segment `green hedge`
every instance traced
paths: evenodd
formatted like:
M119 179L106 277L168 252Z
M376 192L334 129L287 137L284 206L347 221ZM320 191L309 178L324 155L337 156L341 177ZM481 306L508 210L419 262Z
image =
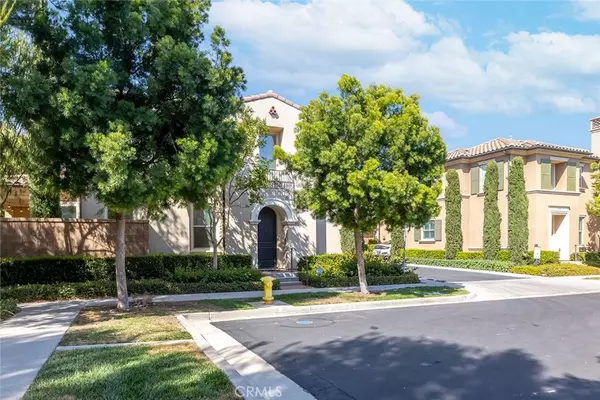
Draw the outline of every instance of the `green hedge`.
M302 271L310 270L312 273L320 266L323 270L322 277L353 277L357 275L357 264L354 255L346 254L325 254L314 256L306 256L301 258L298 263L298 269ZM400 261L391 261L376 257L365 255L365 268L367 276L392 276L401 274L401 268Z
M434 259L445 259L445 250L439 250L407 249L407 258ZM455 260L478 260L483 259L483 251L458 251ZM541 255L540 264L554 264L559 262L559 253L554 251L542 250ZM497 261L510 261L511 257L511 250L500 250L497 254ZM529 251L527 260L528 264L533 265L533 251ZM600 266L600 257L598 257L598 262Z
M0 288L0 299L12 298L22 302L46 300L65 300L83 298L116 297L116 284L112 281L94 281L96 282L18 285ZM226 283L204 282L185 283L177 282L169 282L162 280L155 279L151 280L133 280L128 282L128 291L130 295L160 295L177 294L251 291L263 290L262 282L232 282ZM272 284L275 290L280 289L280 282L276 279Z
M406 260L408 264L427 265L434 266L460 268L478 270L483 270L499 272L509 272L513 266L511 262L492 260L457 260L423 259L411 258Z
M17 300L13 298L0 298L0 320L4 320L13 316L20 310L17 304Z
M591 266L595 266L600 267L600 253L598 252L580 252L578 253L572 253L570 257L570 259L574 261L576 260L581 261L585 264Z
M309 280L309 285L316 288L337 287L359 286L358 277L354 276L353 277L343 276L333 277L319 276L313 273L310 273ZM418 276L412 272L408 272L400 275L376 276L371 276L367 275L367 281L369 285L407 284L420 283ZM306 272L299 272L299 277L302 282L306 282Z
M468 252L463 251L459 251L456 255L456 260L475 260L473 259L479 260L483 259L483 252L481 251L466 251Z
M8 286L18 284L43 284L69 282L79 282L109 280L115 279L115 271L114 258L106 257L64 256L66 257L44 256L46 257L14 258L0 258L0 286ZM212 255L206 254L187 254L183 255L169 254L153 254L141 256L131 256L126 258L126 267L128 279L138 280L143 279L164 279L174 273L177 268L201 270L212 270ZM219 255L219 269L240 268L251 268L252 260L250 255Z
M600 268L589 266L574 264L565 263L561 264L548 264L536 266L517 266L512 268L512 272L517 273L530 275L551 277L566 276L600 275Z

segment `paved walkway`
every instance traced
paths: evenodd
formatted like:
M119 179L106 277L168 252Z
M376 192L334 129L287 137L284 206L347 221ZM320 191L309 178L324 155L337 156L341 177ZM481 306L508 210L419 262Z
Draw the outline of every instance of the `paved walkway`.
M59 302L57 303L29 304L22 306L22 311L12 318L0 324L0 398L4 400L20 399L34 379L42 366L54 350L71 323L83 306L83 302Z

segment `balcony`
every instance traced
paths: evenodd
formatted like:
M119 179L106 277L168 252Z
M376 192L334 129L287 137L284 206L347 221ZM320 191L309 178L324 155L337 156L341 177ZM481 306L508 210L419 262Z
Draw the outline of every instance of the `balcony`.
M293 175L288 170L281 170L271 169L267 175L268 185L263 194L266 197L273 198L277 198L288 201L293 201L295 186Z

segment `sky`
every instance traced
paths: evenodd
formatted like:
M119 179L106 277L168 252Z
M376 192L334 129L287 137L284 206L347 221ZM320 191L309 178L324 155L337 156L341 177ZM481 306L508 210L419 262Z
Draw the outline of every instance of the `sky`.
M271 90L299 104L306 104L321 91L336 92L336 81L344 72L355 76L364 84L386 84L420 96L422 109L431 123L439 127L449 149L472 146L497 137L535 140L590 149L589 119L600 115L600 0L529 1L381 0L215 0L211 9L210 24L224 27L230 40L235 63L243 67L248 81L247 94L263 93Z

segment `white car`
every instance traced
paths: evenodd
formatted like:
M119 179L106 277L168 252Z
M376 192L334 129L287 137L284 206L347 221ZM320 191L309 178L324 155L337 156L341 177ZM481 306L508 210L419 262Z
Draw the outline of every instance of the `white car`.
M391 245L387 244L376 244L374 247L373 251L373 255L382 257L386 258L390 256L391 254Z

